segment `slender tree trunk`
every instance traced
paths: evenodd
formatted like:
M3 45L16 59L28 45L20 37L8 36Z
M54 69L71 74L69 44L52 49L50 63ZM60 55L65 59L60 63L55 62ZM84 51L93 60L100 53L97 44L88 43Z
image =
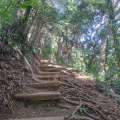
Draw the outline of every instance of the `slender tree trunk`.
M44 43L44 39L41 37L41 33L39 34L38 43L38 47L39 51L38 52L38 57L40 61L42 58L42 48Z
M71 49L70 47L67 47L65 53L65 65L68 66L69 64L70 57L71 53L70 55Z
M69 61L69 52L68 48L66 48L66 52L65 57L66 66L68 67Z
M60 64L60 59L61 55L62 47L63 38L59 38L58 42L57 43L58 46L57 53L56 63L59 64Z
M68 30L66 25L65 30L65 37L64 35L65 43L66 52L65 57L65 63L67 67L69 63L69 53L68 40Z
M100 53L100 59L99 70L99 74L98 72L99 76L105 75L105 68L106 54L106 49L107 39L107 35L103 34L105 35L102 34L101 36L101 40Z

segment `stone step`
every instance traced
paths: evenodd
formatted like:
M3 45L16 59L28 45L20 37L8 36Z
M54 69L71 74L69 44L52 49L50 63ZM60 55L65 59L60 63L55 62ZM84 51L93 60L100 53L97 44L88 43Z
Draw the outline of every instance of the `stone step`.
M59 72L63 69L59 68L41 68L39 69L45 72Z
M23 93L17 94L13 97L20 100L24 100L35 101L44 101L49 100L47 101L52 100L58 100L62 97L61 96L60 92L42 92L38 93L30 93L26 94L28 93Z
M60 82L58 81L50 81L52 82L48 81L50 82L38 83L31 83L27 85L32 87L39 88L47 88L54 87L52 88L56 87L59 87L60 86Z
M42 69L42 68L46 69L44 68L51 69L65 69L66 67L59 66L55 65L48 65L46 66L42 65L38 67Z
M40 62L50 62L50 60L40 60ZM52 61L51 63L53 63Z
M42 60L41 59L40 64L52 64L54 63L48 60Z
M29 118L17 119L11 119L14 120L64 120L64 116L56 116L54 117L46 117L34 118Z
M54 66L50 66L46 65L48 66L42 65L39 66L40 70L42 68L49 68L47 69L52 68L54 69L55 67Z
M48 79L52 80L55 80L60 78L60 76L58 75L51 75L45 76L47 75L43 76L38 75L37 77L36 75L36 78L42 80L47 80L45 79L50 80Z
M39 75L59 75L59 72L40 72Z
M51 65L45 65L47 66L41 65L38 67L43 68L41 67L45 68L67 68L65 66L61 66L53 64L49 64Z

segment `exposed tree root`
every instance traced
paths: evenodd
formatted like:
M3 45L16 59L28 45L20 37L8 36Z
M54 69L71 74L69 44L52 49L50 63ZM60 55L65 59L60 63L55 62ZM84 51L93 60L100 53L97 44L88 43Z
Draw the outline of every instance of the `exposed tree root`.
M69 120L111 120L119 120L120 116L119 117L120 111L119 113L120 107L120 105L118 108L118 104L116 100L116 102L114 102L115 100L111 99L109 95L106 96L105 94L100 92L97 90L95 82L91 79L88 80L88 78L89 77L85 77L87 80L83 79L76 79L75 76L75 72L73 76L72 72L68 72L70 71L68 69L67 72L65 70L61 72L60 76L60 80L62 81L60 90L61 92L62 98L65 102L70 104L76 106L76 107L73 112L71 118L70 116ZM111 111L111 112L115 110L115 107L117 110L115 114L106 112L104 111ZM77 76L79 76L78 74L77 72ZM108 106L110 107L107 107ZM83 117L84 116L86 117Z
M37 69L38 69L38 73L40 72L41 79L48 75L50 79L51 74L52 76L56 75L58 78L58 73L60 77L60 87L58 91L61 93L61 103L59 103L59 107L60 106L67 109L74 109L73 112L68 120L120 120L120 106L117 100L110 96L106 94L104 94L104 89L102 89L102 91L98 90L99 85L96 85L95 81L87 76L83 75L77 71L73 69L63 68L65 67L61 68L57 72L52 69L52 65L50 69L48 66L48 69L55 71L53 72L45 72L41 71L39 67L39 63L43 65L42 62L44 63L46 67L45 69L47 69L48 61L41 61L41 63L38 59L36 63L35 61L35 67L38 66ZM24 92L30 93L26 86L31 82L25 78L25 71L23 71L22 66L18 63L20 62L14 62L17 60L11 60L13 59L12 57L10 61L10 57L9 56L9 60L6 62L3 57L0 63L0 74L1 72L0 79L0 88L1 86L0 92L0 96L1 110L3 110L3 106L7 106L7 107L14 115L14 110L13 106L17 106L19 109L19 106L14 102L12 98L11 98L13 93L20 93L18 92L26 93ZM39 80L39 75L35 75L33 68L30 64L28 60L23 56L21 52L19 52L20 55L25 62L27 67L29 71L28 75L34 82L34 86L40 87L47 86L51 86L54 84L52 83L48 85L45 82L44 84L40 84L37 82L41 82L43 83L43 80ZM57 82L53 83L57 86L59 86L59 82ZM8 109L4 109L5 111Z

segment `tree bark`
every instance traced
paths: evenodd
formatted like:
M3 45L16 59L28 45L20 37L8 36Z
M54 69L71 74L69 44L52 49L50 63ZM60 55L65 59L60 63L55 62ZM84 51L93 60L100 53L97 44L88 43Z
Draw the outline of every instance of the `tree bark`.
M117 65L119 69L120 67L120 40L118 39L117 38L117 27L115 17L115 12L113 2L111 0L107 0L108 9L109 17L110 21L109 22L111 25L111 29L114 42L114 46L116 55ZM120 73L119 76L120 78Z
M66 51L65 58L66 66L68 67L70 55L70 48L68 47L66 47Z
M106 25L103 31L102 31L100 35L101 39L100 53L100 59L99 70L99 74L98 72L100 79L103 75L105 78L105 74L106 70L105 72L106 57L106 53L107 55L106 50L107 43L108 39L107 41L108 37L107 39L109 31L108 25L107 27ZM106 14L103 16L102 23L105 23L105 26L108 22L108 15Z
M106 57L106 50L107 38L107 34L102 35L104 34L101 35L101 40L100 53L100 58L99 71L99 75L102 76L100 75L105 75L105 63L106 59L105 61Z
M57 53L56 63L59 65L60 63L60 59L61 55L62 47L63 38L59 38L58 42L57 43L58 46Z

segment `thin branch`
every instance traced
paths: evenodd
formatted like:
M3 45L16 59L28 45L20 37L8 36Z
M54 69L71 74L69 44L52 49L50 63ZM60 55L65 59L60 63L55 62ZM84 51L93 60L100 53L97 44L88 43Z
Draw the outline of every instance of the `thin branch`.
M7 12L7 11L11 5L12 4L12 0L11 0L9 4L5 10L4 9L3 13Z

